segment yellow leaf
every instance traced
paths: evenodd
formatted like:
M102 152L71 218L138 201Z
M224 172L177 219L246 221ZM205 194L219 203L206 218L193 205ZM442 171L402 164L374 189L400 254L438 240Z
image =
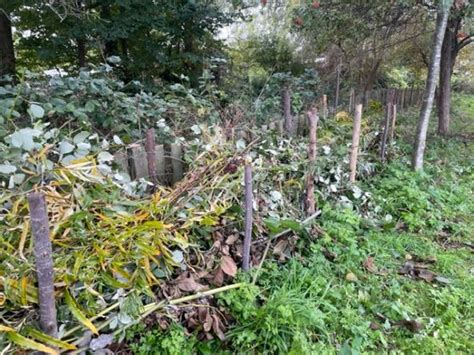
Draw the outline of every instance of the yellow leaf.
M5 326L0 324L0 332L15 332L15 329L11 328L12 327Z
M26 331L27 335L35 339L43 342L51 346L56 347L67 350L74 350L78 348L74 345L61 340L50 336L37 330L33 328L28 328Z
M60 353L54 349L42 344L35 341L27 338L21 335L14 330L12 331L8 331L8 337L12 342L21 347L42 352L53 355L57 355Z
M96 327L94 325L82 312L79 308L77 304L68 291L66 289L65 296L65 300L71 312L77 320L90 330L95 334L98 335L98 331Z

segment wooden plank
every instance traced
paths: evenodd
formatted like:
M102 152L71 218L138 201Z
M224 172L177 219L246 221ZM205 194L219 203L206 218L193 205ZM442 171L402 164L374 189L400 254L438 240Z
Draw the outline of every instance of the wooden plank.
M181 144L171 144L171 161L173 173L172 176L172 183L174 184L183 179L183 173L182 148Z
M157 173L156 162L157 162L155 150L156 145L155 142L155 132L153 128L149 128L146 133L145 148L147 156L148 175L150 180L153 184L157 184L158 180L157 177Z
M128 155L126 151L127 150L119 150L113 155L114 157L114 163L117 164L119 171L125 173L130 174L129 168Z
M163 184L167 184L168 182L168 177L166 171L166 165L165 154L164 145L157 145L155 148L156 161L156 165L157 177L159 183Z
M131 147L131 155L132 179L148 178L148 173L147 156L144 146L136 144Z

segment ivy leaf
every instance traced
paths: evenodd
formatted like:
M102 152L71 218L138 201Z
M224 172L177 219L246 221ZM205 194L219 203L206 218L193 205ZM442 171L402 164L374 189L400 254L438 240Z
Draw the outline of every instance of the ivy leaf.
M26 176L25 174L19 173L20 174L15 174L10 176L8 188L11 189L16 185L20 185L25 180Z
M67 154L73 151L75 147L70 143L66 141L62 141L59 145L59 150L62 155Z
M0 164L0 173L8 175L13 173L17 170L16 166L9 164Z
M103 151L99 153L97 158L99 162L109 162L113 161L114 158L113 155L106 151Z
M43 117L45 112L43 108L40 105L36 104L31 104L29 109L29 113L32 119L36 119L41 118Z
M76 145L77 144L84 142L85 139L90 136L90 133L86 131L81 131L81 132L75 135L73 139L73 141Z

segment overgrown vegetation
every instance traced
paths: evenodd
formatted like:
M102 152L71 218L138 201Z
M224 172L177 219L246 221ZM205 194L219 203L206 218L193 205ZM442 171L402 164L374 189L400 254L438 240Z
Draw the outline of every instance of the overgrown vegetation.
M0 1L0 353L5 355L33 351L52 354L60 352L142 354L269 354L472 353L474 348L474 261L472 257L474 228L474 101L472 95L472 3L466 0L326 1L256 1L136 0L20 1ZM429 121L425 102L434 97L434 82L440 84L436 104L437 124L430 122L427 139L416 128ZM37 213L29 197L45 202L47 212ZM411 157L415 140L419 149L413 172ZM250 255L246 253L244 237L251 235ZM238 271L247 258L250 263L250 272ZM426 89L422 90L427 72L432 74ZM44 324L45 313L58 324ZM440 49L440 56L432 54L432 46ZM250 169L253 187L247 189Z
M254 286L249 275L240 275L243 281L249 282L248 286L222 294L218 298L219 304L231 313L234 322L224 343L212 341L206 346L195 347L193 352L204 353L234 352L279 353L351 353L395 351L401 353L468 353L474 346L471 335L474 328L473 315L472 236L474 225L472 197L474 174L469 156L473 148L472 141L466 142L461 136L449 141L438 139L433 142L429 158L432 162L422 174L407 171L407 151L402 148L389 165L379 174L359 186L370 200L370 204L360 198L352 198L351 205L329 201L321 203L323 214L313 235L302 235L288 262L269 261L264 264L263 271ZM436 279L404 273L404 265L409 262L440 276ZM138 352L161 339L162 333L147 331L139 340ZM412 115L408 115L402 119L408 128L413 122ZM455 100L466 101L466 97L460 97ZM177 336L175 327L172 339ZM186 337L181 329L181 337Z

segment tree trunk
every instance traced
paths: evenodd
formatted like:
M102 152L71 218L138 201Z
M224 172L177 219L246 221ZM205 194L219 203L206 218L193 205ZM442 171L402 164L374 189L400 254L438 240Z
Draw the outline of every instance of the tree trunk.
M85 40L83 39L79 39L78 37L77 42L77 46L78 64L79 68L85 68L86 66L86 49Z
M282 90L282 101L283 109L284 123L284 127L286 132L288 136L292 135L293 131L293 118L291 112L291 91L288 84L285 84Z
M450 6L452 1L449 1L449 6L447 6L441 2L438 9L433 50L424 94L423 101L416 132L414 152L412 162L412 167L415 171L424 169L423 168L424 153L426 144L426 139L429 121L433 105L435 89L440 67L440 63L441 49L446 28L448 19Z
M453 71L455 61L457 40L456 36L460 27L461 19L460 17L455 17L448 20L448 21L442 46L440 64L439 88L438 107L438 135L445 135L449 132L450 116L451 90L451 78Z
M14 76L16 72L15 63L15 58L13 42L12 29L11 22L8 16L4 11L0 11L0 77L5 75L9 75Z

